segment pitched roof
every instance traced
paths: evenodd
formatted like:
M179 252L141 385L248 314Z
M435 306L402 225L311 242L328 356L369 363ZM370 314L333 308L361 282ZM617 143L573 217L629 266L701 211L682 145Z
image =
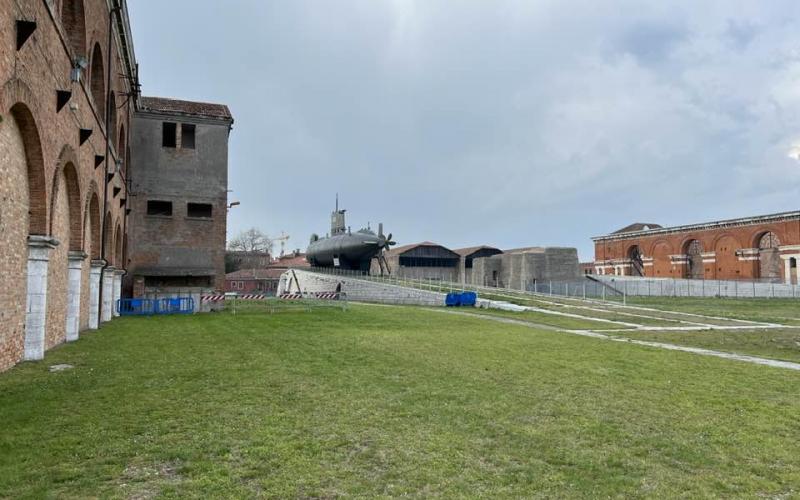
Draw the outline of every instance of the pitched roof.
M283 269L261 269L255 268L253 269L242 269L226 274L226 279L231 280L242 280L265 279L278 279L285 270Z
M468 247L457 249L453 249L454 252L458 254L462 257L466 257L472 254L484 249L497 250L497 252L501 252L500 250L494 247L489 246L485 245L480 245L478 246Z
M428 241L424 241L419 243L409 244L393 248L385 252L385 254L390 255L400 254L418 247L423 246L440 246L449 250L445 247L436 243Z
M504 253L540 253L545 251L545 247L539 247L535 246L533 247L523 247L511 249L504 250Z
M646 223L636 222L611 233L612 234L619 234L640 231L644 231L652 229L658 229L663 227L657 224L651 223Z
M185 115L206 117L219 119L223 119L232 121L233 119L229 109L226 105L200 102L179 100L159 97L147 97L143 96L140 101L143 110Z

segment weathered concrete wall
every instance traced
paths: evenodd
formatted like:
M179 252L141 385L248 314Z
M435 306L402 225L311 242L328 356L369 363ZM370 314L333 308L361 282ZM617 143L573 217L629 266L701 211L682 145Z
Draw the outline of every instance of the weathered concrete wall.
M537 251L508 253L474 259L470 284L481 286L496 286L505 288L522 289L532 285L535 281L576 279L581 275L576 248L568 248L548 247Z
M132 170L134 178L134 188L138 193L131 205L131 234L129 252L131 259L129 274L126 278L126 290L131 293L135 276L144 275L167 276L209 276L208 289L224 290L224 267L227 207L228 143L229 123L197 117L179 116L163 113L137 112L133 120L132 143ZM195 149L183 148L180 143L180 125L177 131L178 143L176 148L162 147L162 126L164 122L195 125ZM172 216L147 215L147 200L172 201ZM191 202L212 204L212 214L210 218L189 217L186 205Z
M446 294L388 284L377 281L316 273L306 271L294 270L284 274L279 285L278 294L283 293L287 288L288 280L296 276L303 293L330 292L336 291L337 287L346 295L347 300L378 303L435 306L444 306ZM293 283L290 292L296 292L296 287Z

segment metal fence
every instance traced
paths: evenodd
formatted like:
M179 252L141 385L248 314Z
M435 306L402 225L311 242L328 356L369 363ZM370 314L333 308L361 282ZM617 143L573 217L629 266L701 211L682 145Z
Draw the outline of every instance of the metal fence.
M590 286L588 295L594 298L598 297L596 290L601 289L614 296L663 297L716 297L739 298L800 298L800 289L797 285L764 281L685 279L659 278L648 278L609 276L591 276L586 279L596 285ZM554 288L558 290L559 285L555 283Z

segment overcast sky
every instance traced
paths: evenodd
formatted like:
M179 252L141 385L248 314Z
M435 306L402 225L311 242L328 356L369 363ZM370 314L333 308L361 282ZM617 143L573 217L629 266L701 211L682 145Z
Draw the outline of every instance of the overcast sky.
M673 225L799 209L800 163L789 156L794 144L800 145L800 1L715 1L419 0L306 1L128 0L144 95L227 103L235 118L229 157L230 200L242 201L229 215L229 236L254 225L274 236L283 230L291 235L290 247L306 248L311 232L327 233L336 191L353 229L382 221L400 245L430 239L452 248L484 244L505 248L536 245L577 246L582 261L594 258L591 238L637 221Z

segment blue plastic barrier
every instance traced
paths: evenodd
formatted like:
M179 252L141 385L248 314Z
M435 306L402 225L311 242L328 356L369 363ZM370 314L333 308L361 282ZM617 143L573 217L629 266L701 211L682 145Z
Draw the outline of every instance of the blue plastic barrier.
M461 304L460 297L461 299L461 294L457 292L451 292L446 295L445 302L446 307L456 307Z
M467 306L472 307L476 305L477 299L477 294L474 292L462 292L460 299L460 306Z
M133 298L135 299L119 299L116 303L116 309L120 316L151 315L184 314L190 314L194 312L194 300L190 297L179 297L175 298L149 299Z

